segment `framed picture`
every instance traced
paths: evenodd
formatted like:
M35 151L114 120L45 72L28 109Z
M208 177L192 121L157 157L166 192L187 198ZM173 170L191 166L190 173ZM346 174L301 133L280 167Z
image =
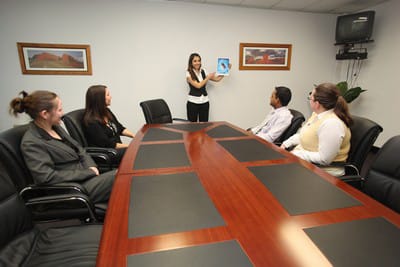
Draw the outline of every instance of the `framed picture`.
M292 44L275 44L253 43L240 43L239 62L239 70L290 70L291 52Z
M90 45L60 44L29 43L17 43L18 50L21 67L23 74L56 75L92 75L91 59L90 52Z

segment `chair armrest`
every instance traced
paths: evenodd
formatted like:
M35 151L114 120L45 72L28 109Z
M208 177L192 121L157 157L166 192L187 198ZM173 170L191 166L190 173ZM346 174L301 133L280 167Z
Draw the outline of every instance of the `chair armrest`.
M93 147L85 147L85 151L89 154L98 166L101 173L107 171L111 170L116 167L118 167L119 166L114 166L115 164L115 159L117 156L117 150L113 148Z
M362 191L364 185L365 179L362 177L358 175L343 175L345 176L337 177L337 178L350 185L356 188L361 191Z
M26 201L32 198L42 197L49 196L53 196L61 194L80 194L89 195L86 189L82 187L83 186L78 183L69 182L71 183L60 183L52 185L30 185L24 188L20 192L20 196Z
M49 220L60 219L83 218L87 221L96 222L98 221L94 205L86 195L80 194L61 194L57 195L32 198L25 202L26 206L31 210L36 220ZM60 207L64 207L61 210ZM74 203L78 203L78 205Z
M356 166L352 164L344 162L332 162L331 164L327 165L322 165L314 163L313 164L319 167L343 167L345 171L345 175L339 176L337 178L350 185L360 190L362 190L364 183L364 178L360 176L359 171Z
M106 155L111 158L116 156L117 154L117 150L113 148L95 147L85 147L86 152L91 153L101 153Z
M97 165L102 166L106 166L110 169L113 162L111 157L107 154L100 152L86 152L90 155Z
M360 176L360 172L356 166L352 164L348 164L350 163L344 165L345 170L345 174L348 175L353 175Z
M323 165L316 163L312 163L315 165L319 167L343 167L345 171L345 175L354 175L359 176L360 174L360 173L357 167L354 165L350 163L344 162L331 162L331 163L327 165Z

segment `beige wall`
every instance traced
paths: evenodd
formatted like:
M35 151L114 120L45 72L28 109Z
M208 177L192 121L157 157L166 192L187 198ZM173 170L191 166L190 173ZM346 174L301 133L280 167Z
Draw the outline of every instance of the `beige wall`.
M159 97L165 98L171 107L174 117L185 117L185 104L188 87L185 81L185 71L189 54L195 51L202 55L204 67L209 71L214 71L217 57L223 56L230 57L233 65L231 75L219 83L208 86L211 102L210 120L227 120L245 129L261 121L268 110L268 101L271 90L275 85L288 85L293 91L292 107L301 110L307 117L310 113L306 96L314 83L342 80L346 64L335 60L334 33L336 15L275 11L256 9L168 2L113 0L80 1L42 0L1 0L0 5L0 54L2 70L0 74L1 94L0 131L24 120L15 120L7 114L8 101L21 90L49 89L58 93L63 101L65 112L83 107L85 90L92 84L104 83L110 87L113 98L112 110L127 127L135 131L145 122L138 104L142 100ZM387 93L399 95L394 85L399 78L393 75L398 68L390 53L399 54L395 49L393 37L399 38L394 26L399 24L393 10L399 7L399 3L389 2L378 7L374 37L376 41L369 49L369 58L365 63L358 82L369 90L352 107L355 113L368 116L380 122L386 130L382 140L398 132L398 127L385 118L387 112L380 107L388 108L400 110L393 96L383 100ZM19 64L16 42L91 44L93 76L60 76L22 75ZM290 71L238 71L239 42L288 43L293 45L292 67ZM384 82L384 88L379 87Z

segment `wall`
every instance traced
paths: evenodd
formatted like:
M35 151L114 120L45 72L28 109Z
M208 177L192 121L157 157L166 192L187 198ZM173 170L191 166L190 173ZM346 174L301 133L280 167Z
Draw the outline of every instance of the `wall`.
M374 42L364 46L368 48L368 59L363 62L357 84L368 91L365 92L351 104L351 113L367 117L379 123L384 129L375 144L377 146L381 146L386 140L395 135L400 135L400 125L396 118L400 112L400 107L399 103L400 97L400 91L397 86L400 84L400 79L398 63L400 60L400 52L398 48L400 41L400 32L398 26L400 23L400 18L397 11L400 10L400 1L390 1L370 9L376 11L373 35ZM345 73L347 69L347 62L338 62L337 66L343 73L341 77L346 77Z
M331 15L275 11L257 9L170 2L152 2L119 0L111 1L99 0L93 1L31 0L2 0L0 4L0 32L2 39L0 46L0 54L2 69L0 73L1 91L0 131L24 120L16 120L7 113L8 102L22 90L50 89L55 91L61 96L65 112L84 106L84 95L90 84L108 84L113 97L112 110L127 127L136 132L143 124L144 119L138 104L142 100L159 97L166 98L175 117L185 117L185 106L188 89L185 79L185 71L189 54L196 51L202 55L204 67L209 71L215 71L217 57L224 56L230 57L233 65L231 75L222 81L208 86L211 102L210 120L226 120L244 128L254 125L262 120L269 109L269 96L274 85L288 85L293 91L292 107L301 110L308 115L309 109L306 96L314 83L333 80L337 72L334 58L335 50L333 43L335 16ZM31 75L21 75L16 42L91 44L93 76ZM284 43L293 44L291 71L238 71L239 42Z
M138 104L142 100L159 97L166 98L175 117L185 117L185 108L187 85L184 78L188 55L195 51L202 55L204 67L209 71L215 71L216 57L223 56L230 57L233 65L231 75L219 83L209 84L208 88L211 100L210 120L226 120L245 128L260 122L269 108L268 103L271 90L275 85L287 85L292 89L294 95L291 106L302 111L306 116L310 113L306 96L315 83L344 80L348 62L335 60L334 31L336 16L332 15L293 12L169 2L154 2L119 0L73 1L51 0L2 0L0 4L0 50L1 66L0 131L25 121L24 117L16 120L7 113L9 100L22 90L48 89L56 91L62 98L65 112L84 106L84 93L89 85L103 83L110 87L113 98L112 110L129 129L136 131L145 122ZM398 102L400 92L395 86L399 84L398 65L400 54L396 47L399 42L399 16L395 13L400 7L399 1L390 1L372 8L377 11L373 37L375 42L367 45L369 56L363 63L357 84L368 90L351 105L351 113L368 117L380 123L385 128L376 144L380 145L390 137L399 133L398 123L393 123L394 115L400 113ZM16 42L91 44L93 76L21 75ZM284 43L293 43L292 67L290 71L238 71L239 42Z

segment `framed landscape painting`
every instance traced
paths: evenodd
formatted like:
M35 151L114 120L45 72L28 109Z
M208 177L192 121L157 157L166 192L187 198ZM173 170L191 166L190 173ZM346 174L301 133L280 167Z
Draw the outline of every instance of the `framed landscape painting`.
M29 43L17 43L18 50L22 73L27 74L56 75L92 75L91 59L90 52L90 45L60 44Z
M239 70L290 70L291 54L292 44L275 44L253 43L240 43L239 62Z

